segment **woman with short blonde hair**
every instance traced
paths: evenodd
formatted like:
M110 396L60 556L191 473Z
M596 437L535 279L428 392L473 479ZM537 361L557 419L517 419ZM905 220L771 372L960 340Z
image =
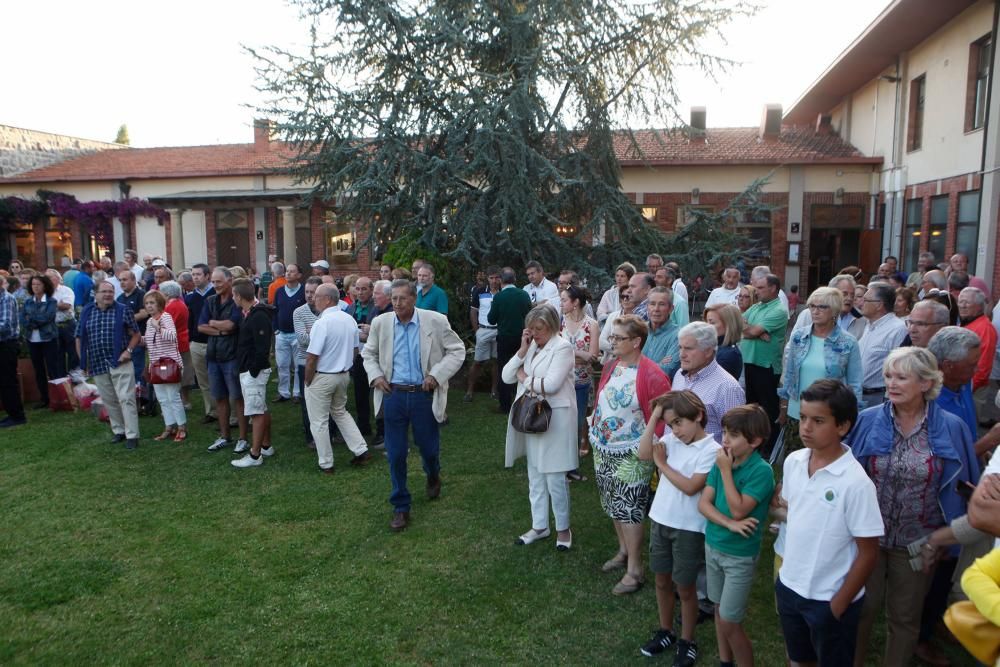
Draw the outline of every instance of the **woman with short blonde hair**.
M705 321L715 327L717 335L717 346L716 361L725 370L738 380L741 376L743 371L743 359L739 344L742 338L742 332L744 324L743 316L739 308L732 304L719 303L708 307L704 312Z
M902 665L911 663L918 640L925 595L932 576L910 567L912 549L939 528L966 514L967 502L957 491L962 485L978 483L980 471L969 429L962 419L940 407L935 400L941 389L942 377L935 354L922 347L895 348L887 357L883 365L887 402L862 411L846 442L874 483L885 530L880 539L877 564L865 584L865 601L858 629L855 664L864 664L873 623L885 604L888 633L882 665Z

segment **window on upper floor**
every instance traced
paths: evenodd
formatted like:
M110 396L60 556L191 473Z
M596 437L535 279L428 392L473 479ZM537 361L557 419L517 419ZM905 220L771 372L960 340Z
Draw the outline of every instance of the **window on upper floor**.
M985 122L986 106L988 83L992 46L992 35L987 35L970 45L966 108L965 131L972 131L982 128Z
M910 81L909 106L907 133L907 151L914 151L920 149L922 145L922 136L924 116L926 87L926 76L922 75Z

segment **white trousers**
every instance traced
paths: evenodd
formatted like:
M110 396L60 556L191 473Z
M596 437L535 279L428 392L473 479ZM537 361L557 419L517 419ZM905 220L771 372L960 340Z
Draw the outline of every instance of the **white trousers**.
M345 372L334 374L316 373L310 385L306 387L305 396L312 435L315 442L319 468L327 469L332 468L334 464L332 446L330 440L328 415L332 417L351 452L357 456L367 451L367 445L354 419L346 410L347 390L350 384L350 373Z
M542 473L528 461L527 467L532 520L532 528L539 531L547 529L549 525L549 507L550 501L557 531L562 531L570 529L570 504L569 485L564 472Z
M154 384L152 385L158 401L160 405L164 422L167 427L182 426L186 426L186 416L180 392L180 383L172 384Z
M132 362L128 361L113 368L107 373L94 376L93 380L98 389L99 394L108 413L113 433L117 435L124 434L127 439L139 439L139 427L136 400L136 385L134 368Z
M190 342L190 352L193 369L203 401L205 415L215 415L215 402L211 397L206 355L207 351L207 343Z
M287 398L300 395L297 374L294 367L298 347L297 336L293 333L285 333L277 332L275 339L275 356L278 373L278 391L281 396Z

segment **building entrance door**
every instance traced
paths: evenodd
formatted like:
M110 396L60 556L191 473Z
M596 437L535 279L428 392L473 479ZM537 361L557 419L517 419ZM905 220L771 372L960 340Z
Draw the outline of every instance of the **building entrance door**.
M829 280L845 266L858 265L861 259L861 241L864 216L864 206L813 205L811 213L808 276L808 290L812 290L828 284Z
M229 267L238 265L247 269L250 265L250 254L248 230L248 216L246 211L219 211L217 215L216 236L216 252L218 265Z

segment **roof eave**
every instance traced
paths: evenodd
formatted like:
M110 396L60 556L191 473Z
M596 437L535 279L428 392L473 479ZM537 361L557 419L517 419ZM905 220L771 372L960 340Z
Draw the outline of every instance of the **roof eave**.
M844 164L881 165L884 161L882 157L869 157L860 156L854 157L807 159L800 158L783 160L761 159L676 160L667 159L619 160L620 167L630 167L673 166L682 167L705 166L773 166L771 167L810 165L833 165Z
M9 184L34 183L79 182L112 181L125 180L129 181L186 178L274 175L284 175L289 173L287 169L277 168L270 169L236 170L224 171L212 170L173 172L150 174L138 174L130 173L91 175L58 176L23 178L16 176L5 178L0 178L0 185Z

